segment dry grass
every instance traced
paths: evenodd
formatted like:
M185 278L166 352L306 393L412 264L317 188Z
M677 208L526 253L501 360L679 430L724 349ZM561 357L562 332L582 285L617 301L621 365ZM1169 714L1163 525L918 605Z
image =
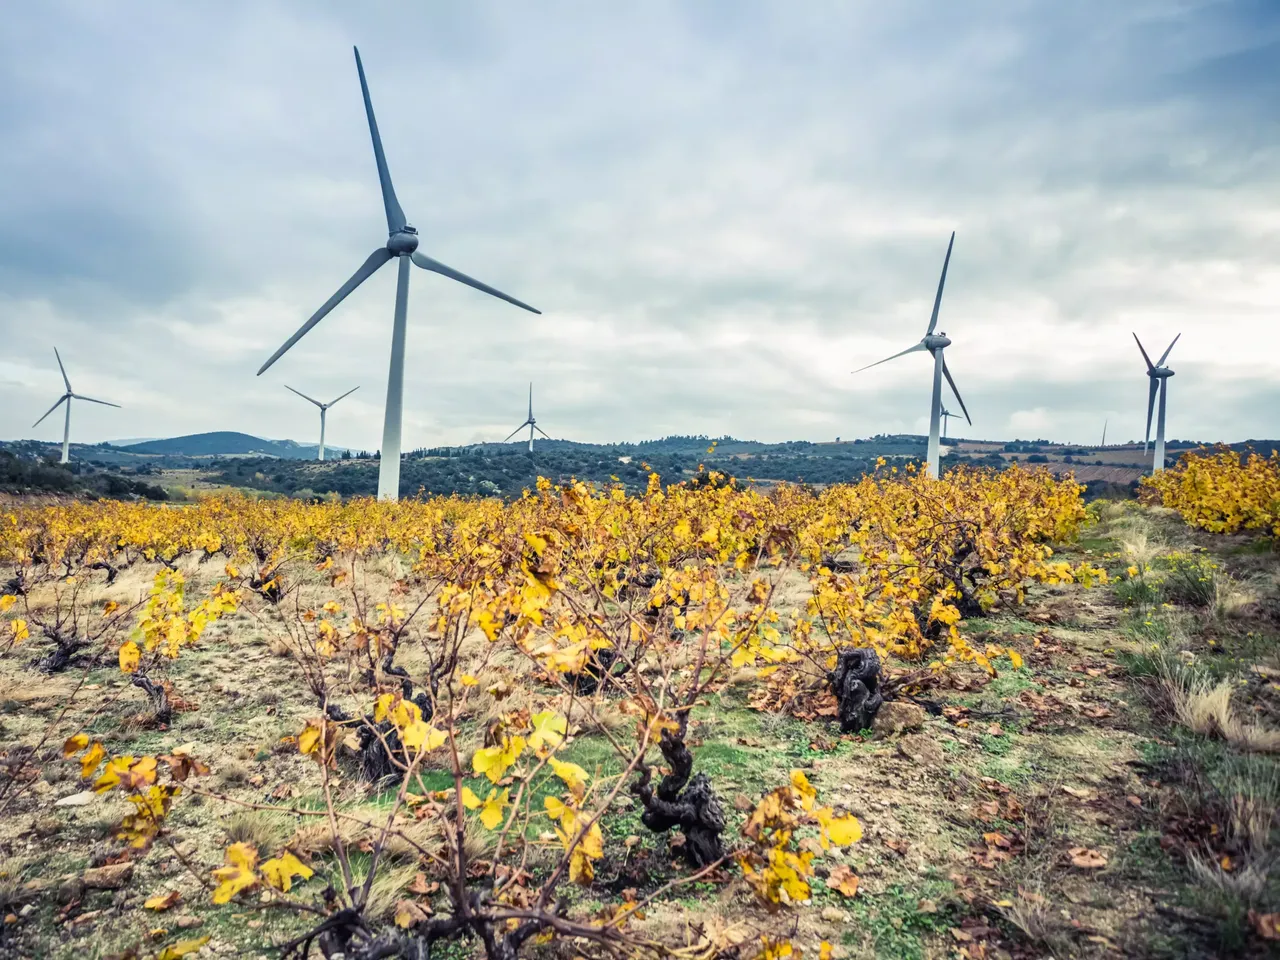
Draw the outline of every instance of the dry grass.
M1245 616L1254 611L1260 601L1259 593L1250 585L1220 573L1214 580L1214 592L1213 609L1216 616L1220 618L1237 618Z
M998 908L1006 920L1017 928L1033 943L1043 946L1051 956L1056 956L1062 939L1059 920L1050 902L1037 891L1029 891L1019 887L1018 894L1011 906Z
M392 913L404 890L413 880L419 869L414 863L400 866L383 866L379 868L373 881L365 911L365 916L373 918L385 918ZM363 882L363 875L354 878L357 885Z
M1220 862L1212 858L1194 854L1188 857L1188 866L1195 881L1217 899L1227 902L1235 901L1250 906L1260 905L1265 897L1269 870L1266 864L1254 862L1242 867L1237 866L1230 871L1224 870Z
M1235 685L1232 681L1224 680L1216 683L1202 679L1192 679L1172 670L1167 670L1163 679L1163 685L1177 721L1189 729L1204 736L1218 736L1245 751L1275 753L1280 751L1280 731L1267 729L1256 723L1244 720L1234 711L1231 700Z
M1145 524L1128 524L1126 530L1118 535L1118 544L1127 561L1143 569L1151 564L1154 559L1167 551L1167 546L1152 535Z
M284 844L290 833L290 823L287 815L265 811L246 811L234 812L225 818L222 825L229 842L234 843L241 842L249 844L261 851L273 853Z

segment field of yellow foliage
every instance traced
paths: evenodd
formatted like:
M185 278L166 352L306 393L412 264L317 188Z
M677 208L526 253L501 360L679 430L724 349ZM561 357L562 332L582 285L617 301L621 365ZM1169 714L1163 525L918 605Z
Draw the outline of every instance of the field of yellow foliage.
M4 935L15 948L74 953L96 925L112 944L102 955L171 958L210 951L372 957L599 955L699 958L845 955L858 938L832 931L875 896L856 849L891 820L821 770L824 763L854 779L886 741L924 769L946 766L937 741L917 732L929 715L996 752L1007 748L1016 718L986 722L964 693L1003 688L1038 713L1056 709L1026 678L1063 640L1025 631L1033 597L1095 609L1114 595L1092 587L1130 579L1117 555L1077 543L1100 523L1073 481L1016 469L1000 472L954 470L941 480L891 472L818 491L784 485L764 493L717 477L664 487L654 475L645 493L543 481L514 502L458 498L334 503L213 498L183 508L100 502L18 508L0 516L0 639L5 687L0 820L35 825L0 837L9 864ZM1026 851L1025 808L1000 777L983 775L987 812L977 865L990 870ZM989 956L1009 930L955 915L951 941L971 957ZM72 833L88 844L34 861L22 838ZM696 903L712 893L739 905L702 914ZM1111 715L1087 700L1074 708L1092 722ZM1083 842L1067 862L1107 857Z

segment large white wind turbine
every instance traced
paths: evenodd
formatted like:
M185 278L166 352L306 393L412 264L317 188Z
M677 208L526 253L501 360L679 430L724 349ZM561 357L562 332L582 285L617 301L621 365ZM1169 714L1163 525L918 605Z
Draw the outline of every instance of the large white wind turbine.
M324 461L326 414L328 409L359 388L358 386L353 388L329 403L323 403L285 384L286 388L303 398L315 404L320 409L320 436L317 460Z
M69 463L69 438L71 403L72 399L82 400L118 408L120 405L76 394L73 391L56 347L55 354L64 382L66 391L54 405L40 418L33 424L33 428L54 412L60 404L66 403L66 407L64 423L64 433L60 463Z
M946 276L955 236L954 230L949 242L930 321L925 335L920 342L892 356L854 371L857 373L913 352L930 351L934 360L934 370L930 414L930 430L927 454L927 468L929 476L936 479L939 475L940 455L940 421L943 411L941 395L941 381L944 376L961 407L967 422L973 424L944 359L944 349L953 342L942 332L935 334Z
M1157 421L1157 430L1153 461L1153 473L1163 471L1165 461L1165 431L1167 390L1168 380L1175 372L1164 365L1173 347L1180 337L1180 333L1175 337L1157 363L1153 364L1135 333L1134 337L1147 365L1147 373L1150 383L1146 432L1144 442L1144 454L1150 441L1152 416L1158 392L1159 396L1159 409Z
M359 53L356 48L355 56L378 172L389 234L387 242L373 252L349 280L284 343L258 371L259 376L266 370L364 281L390 260L399 260L391 351L378 486L379 499L394 500L398 498L400 464L405 335L410 261L421 268L445 276L535 313L540 311L485 284L447 266L417 251L419 240L416 229L409 224L395 194L385 157Z
M551 439L536 423L532 408L532 383L530 383L529 390L529 402L527 419L502 441L507 442L525 427L529 427L528 450L531 455L533 452L534 432L535 430L546 438Z

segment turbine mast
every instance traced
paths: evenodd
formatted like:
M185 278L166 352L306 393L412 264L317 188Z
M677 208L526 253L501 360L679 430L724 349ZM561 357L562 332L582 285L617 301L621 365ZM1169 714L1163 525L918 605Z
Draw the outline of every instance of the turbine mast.
M61 453L61 463L66 465L69 461L69 436L71 405L71 397L68 393L64 423L64 435Z
M1165 437L1166 405L1168 378L1161 378L1160 387L1156 442L1155 443L1153 463L1153 474L1161 472L1165 469Z
M939 347L934 350L934 370L931 401L930 429L927 453L927 473L933 480L939 478L940 456L940 441L941 387L943 368L943 348Z
M318 451L318 461L324 461L325 445L325 433L327 406L320 406L320 437Z
M399 489L401 445L403 389L407 302L410 260L402 255L398 260L398 274L391 354L379 474L378 495L379 500L397 500Z

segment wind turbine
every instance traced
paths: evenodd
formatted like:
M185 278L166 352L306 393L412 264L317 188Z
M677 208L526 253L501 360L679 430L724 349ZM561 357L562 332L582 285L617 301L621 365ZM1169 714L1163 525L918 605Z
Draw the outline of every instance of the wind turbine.
M69 437L71 402L72 398L119 408L120 405L76 394L73 391L56 347L55 354L67 390L54 405L40 418L33 425L33 429L65 402L66 406L64 425L64 434L60 462L64 464L69 462Z
M927 454L927 468L929 476L936 479L939 475L940 449L940 421L943 411L941 399L941 381L944 376L961 407L967 422L972 422L944 359L944 349L953 342L942 332L934 333L938 320L939 310L955 236L953 230L949 243L940 278L930 321L925 336L916 344L892 356L854 371L855 374L910 353L927 350L933 355L934 369L930 416L930 430Z
M949 419L958 416L949 411L943 406L940 412L940 415L942 419L942 439L947 439L947 430L949 423Z
M286 388L303 398L315 404L320 409L320 436L317 460L324 461L326 413L329 408L359 388L358 386L353 388L329 403L323 403L285 384Z
M1159 411L1157 423L1157 431L1153 461L1153 473L1163 472L1165 459L1165 431L1167 388L1168 378L1174 375L1174 371L1164 365L1173 347L1180 337L1180 333L1175 337L1157 363L1153 364L1135 333L1134 337L1147 365L1147 372L1150 382L1147 423L1144 445L1144 454L1150 441L1151 423L1157 395L1159 392Z
M1101 445L1100 446L1105 448L1106 444L1106 437L1107 427L1109 423L1109 417L1104 420L1104 425L1102 433Z
M259 369L258 376L263 373L353 291L391 259L398 259L398 275L378 487L378 499L398 500L400 465L404 362L407 304L410 262L426 270L440 274L535 313L540 311L496 289L470 277L418 251L419 240L416 229L409 224L395 194L384 153L359 52L353 47L380 183L389 235L385 244L374 251L349 279Z
M503 442L507 442L526 426L529 427L528 450L531 455L533 452L534 431L535 430L547 439L552 439L541 428L536 425L536 420L533 414L532 405L532 383L530 383L529 392L529 403L527 419L506 437Z

